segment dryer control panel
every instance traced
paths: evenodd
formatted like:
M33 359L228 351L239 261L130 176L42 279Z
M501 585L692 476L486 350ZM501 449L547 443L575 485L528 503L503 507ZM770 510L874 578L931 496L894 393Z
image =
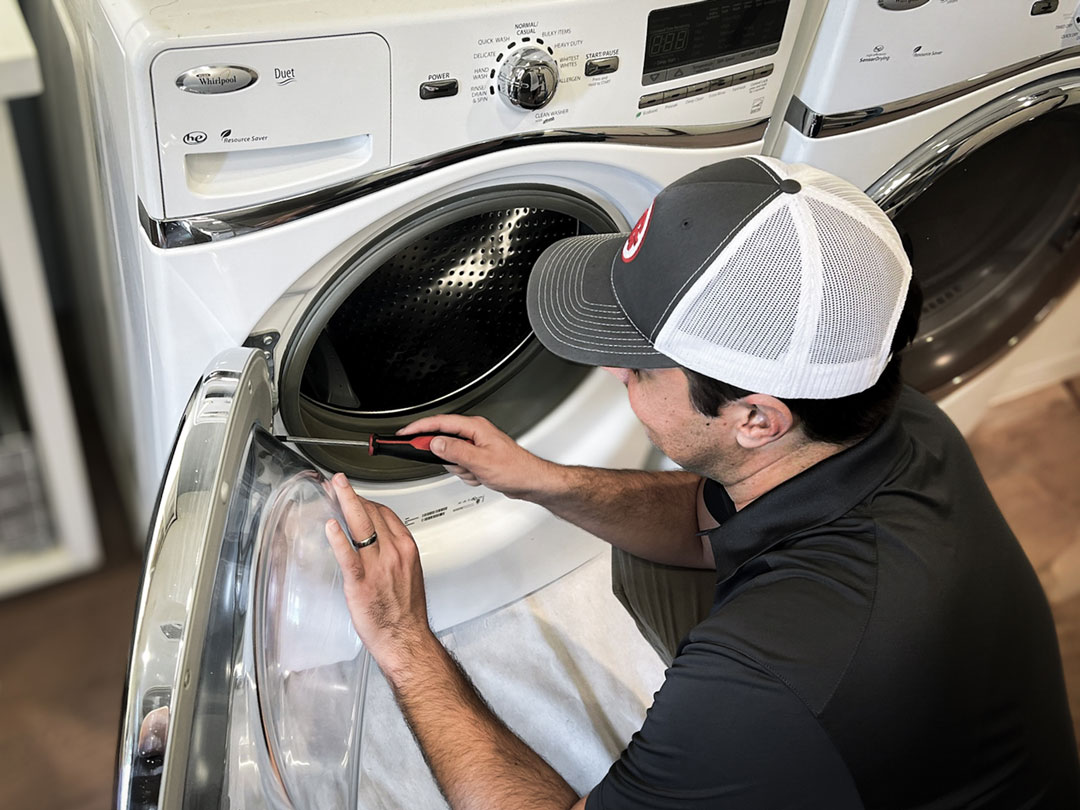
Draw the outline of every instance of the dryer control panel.
M211 0L190 0L180 13L167 5L155 11L153 22L163 25L161 38L149 37L134 56L146 62L155 132L144 132L158 169L139 195L150 217L174 218L263 204L463 149L551 131L571 131L598 137L616 131L685 133L696 130L749 130L772 116L806 0L700 0L691 3L626 0L616 6L598 1L502 3L425 0L405 5L378 0L362 7L326 0L276 6L242 29L229 24L240 7L199 17L191 7ZM244 30L244 35L222 36L227 30Z
M862 110L937 91L1028 60L1080 45L1080 13L1075 0L937 0L913 3L908 0L830 0L795 95L816 113L835 114Z

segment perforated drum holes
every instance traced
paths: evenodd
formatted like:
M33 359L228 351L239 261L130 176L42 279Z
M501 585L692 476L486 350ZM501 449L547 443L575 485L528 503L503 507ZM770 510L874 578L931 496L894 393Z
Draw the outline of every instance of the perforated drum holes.
M308 308L301 323L287 337L280 372L279 399L282 422L289 433L297 436L359 438L371 433L391 433L421 416L448 412L484 416L515 438L549 415L590 373L590 368L564 361L544 349L530 332L525 301L528 278L536 258L553 242L572 235L614 232L627 227L625 221L615 222L602 206L568 189L538 184L499 185L450 198L392 224L378 236L366 239L331 276ZM407 480L442 474L442 467L379 455L370 457L364 449L309 445L303 452L318 463L361 480Z
M529 274L536 258L553 241L579 233L579 222L574 216L534 207L516 207L489 211L457 221L424 235L392 256L365 279L330 318L313 351L301 385L301 394L332 408L367 414L420 409L470 387L500 367L522 347L531 334L526 311L525 296Z

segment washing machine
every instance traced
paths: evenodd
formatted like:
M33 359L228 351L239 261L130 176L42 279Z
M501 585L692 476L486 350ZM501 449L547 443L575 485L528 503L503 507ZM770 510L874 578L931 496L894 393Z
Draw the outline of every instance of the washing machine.
M664 185L702 164L761 151L802 18L803 0L631 0L615 8L598 0L486 3L463 0L254 2L53 0L33 5L30 22L42 52L51 147L60 184L87 365L132 512L150 525L121 736L117 806L356 807L365 656L349 626L321 527L338 509L322 473L344 470L359 493L391 506L412 529L420 549L434 628L459 628L551 584L598 554L600 542L533 506L465 485L439 467L333 443L394 431L425 414L450 411L486 416L531 450L555 461L615 467L640 466L649 448L617 382L600 371L568 364L547 353L530 334L523 297L532 262L551 241L575 234L626 231ZM572 693L558 700L592 707L611 700Z
M935 397L963 431L971 431L989 405L1080 373L1080 288L1080 244L1075 238L1080 221L1080 15L1075 2L992 0L830 0L770 152L786 160L818 165L863 187L893 218L911 250L914 269L924 291L921 333L904 358L907 380Z

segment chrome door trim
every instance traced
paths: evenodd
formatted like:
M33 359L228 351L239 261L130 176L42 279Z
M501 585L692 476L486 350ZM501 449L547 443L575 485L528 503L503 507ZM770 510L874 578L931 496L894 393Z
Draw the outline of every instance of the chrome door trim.
M939 177L977 149L1012 129L1052 111L1080 103L1080 69L1033 82L979 108L960 119L908 155L869 187L866 192L890 217L894 217L909 203L919 196Z
M148 215L140 199L139 214L141 224L153 246L166 249L220 241L300 219L332 208L386 188L466 160L514 148L537 144L578 143L616 143L626 145L704 149L744 145L763 139L769 118L723 126L587 128L572 130L551 130L510 136L472 144L416 161L396 166L336 185L283 200L206 215L169 219L156 219Z
M1051 65L1080 55L1080 44L1057 52L1036 57L925 93L877 106L858 110L828 114L816 112L795 95L792 99L785 114L785 121L806 137L816 139L866 129L915 114L998 82L1044 66Z
M253 424L272 428L271 384L265 354L254 349L234 348L221 353L206 372L189 400L162 485L150 532L137 607L119 741L116 808L126 810L133 805L132 787L139 751L144 697L154 691L167 695L168 725L161 756L163 763L157 807L179 807L183 797L194 707L209 610L233 486L238 478Z
M969 113L912 152L867 188L867 193L892 219L943 175L976 150L1011 130L1045 114L1080 103L1080 69L1047 77L1024 86ZM1042 321L1060 301L1060 296L1048 302L1029 325L1015 335L997 352L985 358L981 364L955 377L947 384L929 393L935 399L942 398L994 363L1015 346Z

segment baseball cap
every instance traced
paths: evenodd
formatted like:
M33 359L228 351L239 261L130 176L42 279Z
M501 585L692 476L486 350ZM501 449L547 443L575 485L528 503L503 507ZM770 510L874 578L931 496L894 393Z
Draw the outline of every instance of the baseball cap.
M639 368L684 367L741 388L779 397L825 399L842 397L871 387L889 360L892 339L906 296L912 270L899 236L888 217L862 191L838 177L806 165L789 165L769 157L740 157L702 167L662 189L629 234L580 235L551 244L536 261L528 287L528 315L538 339L556 355L583 364Z

